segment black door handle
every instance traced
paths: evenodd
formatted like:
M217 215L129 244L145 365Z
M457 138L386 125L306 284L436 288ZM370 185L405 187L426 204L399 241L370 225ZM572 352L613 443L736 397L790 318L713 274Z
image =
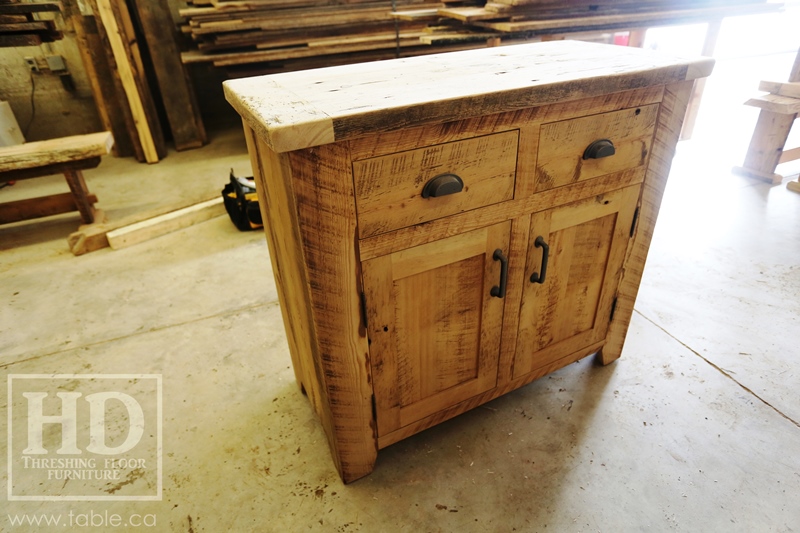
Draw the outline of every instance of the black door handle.
M538 236L535 241L535 246L543 248L542 259L540 273L535 272L531 275L530 280L533 283L543 284L545 280L549 255L549 247L542 236Z
M508 258L503 254L501 249L496 249L493 255L493 259L501 262L501 267L500 282L499 286L492 286L490 293L492 297L504 298L506 291L508 271Z

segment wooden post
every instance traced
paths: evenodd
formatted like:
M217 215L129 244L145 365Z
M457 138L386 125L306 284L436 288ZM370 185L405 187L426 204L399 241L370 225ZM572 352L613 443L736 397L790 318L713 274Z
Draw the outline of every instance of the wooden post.
M112 74L107 58L103 51L103 42L99 34L96 19L91 16L87 16L79 12L77 8L73 7L71 20L75 31L79 49L91 88L98 114L105 130L111 132L115 140L112 150L114 155L121 157L136 156L136 149L127 128L125 113L122 107L120 99L122 95L117 93Z
M680 136L680 140L687 140L691 138L699 111L700 105L706 82L706 77L695 80L692 94L689 103ZM701 53L703 56L712 57L714 53L720 32L722 20L720 19L709 22L704 43Z
M785 145L793 124L800 113L800 84L797 83L800 78L800 50L799 50L787 83L781 83L762 81L759 86L760 90L769 91L769 95L753 97L745 104L760 107L760 113L745 158L743 166L733 168L734 173L759 179L774 184L780 183L784 177L774 171L780 163L797 159L800 155L797 149L785 151ZM790 190L795 190L800 186L792 184L786 184Z
M640 48L644 45L647 29L645 28L643 29L633 29L629 31L628 46Z
M174 26L166 0L135 0L134 5L136 15L146 42L172 135L176 150L180 151L199 147L206 143L207 139L195 94L185 67L180 59L180 53L173 30Z
M113 54L116 65L142 147L146 162L155 164L165 153L163 139L154 106L150 97L135 39L129 19L129 15L124 4L115 12L111 0L94 0L97 8L96 13L100 18Z

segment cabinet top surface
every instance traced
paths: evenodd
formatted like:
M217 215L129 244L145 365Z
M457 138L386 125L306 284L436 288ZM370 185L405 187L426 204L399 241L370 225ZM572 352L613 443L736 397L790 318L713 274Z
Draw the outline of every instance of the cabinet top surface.
M423 124L455 120L656 85L706 77L710 74L714 61L709 58L685 58L660 54L636 48L571 41L555 41L471 50L238 79L224 82L226 98L261 139L277 152L285 152Z

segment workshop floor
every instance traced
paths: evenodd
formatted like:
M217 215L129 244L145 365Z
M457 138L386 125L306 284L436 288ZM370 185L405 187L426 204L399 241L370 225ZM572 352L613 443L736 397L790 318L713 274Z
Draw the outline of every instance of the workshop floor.
M794 53L721 58L709 83L693 140L680 143L623 356L611 366L598 367L588 358L479 408L381 451L373 475L343 487L333 467L324 434L293 378L265 241L261 232L239 233L225 216L119 251L106 249L74 258L64 239L79 224L75 214L0 228L0 365L3 375L0 405L6 409L9 384L24 388L23 374L156 374L162 376L163 492L162 501L9 501L0 517L0 531L47 531L48 526L14 526L15 521L36 519L99 525L110 513L154 531L357 531L372 532L427 531L701 531L780 532L800 529L800 194L731 175L730 168L741 162L758 112L741 105L763 78L786 79ZM98 169L86 173L87 183L111 218L179 200L200 200L220 190L231 167L238 174L250 173L242 134L236 129L214 134L209 147L173 154L154 166L106 157ZM153 462L105 490L109 494L151 494L154 489ZM0 201L61 190L61 180L26 181L0 191ZM13 471L13 494L38 494L37 472ZM16 439L26 430L17 406L9 418ZM117 383L121 392L133 393L135 385ZM7 439L0 439L0 454L7 458ZM72 391L86 384L73 378Z

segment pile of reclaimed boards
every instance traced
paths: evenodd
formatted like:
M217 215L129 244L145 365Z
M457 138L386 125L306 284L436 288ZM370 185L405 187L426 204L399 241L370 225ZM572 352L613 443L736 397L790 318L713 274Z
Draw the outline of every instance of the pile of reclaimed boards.
M177 151L203 146L207 139L191 82L180 60L177 29L170 14L168 0L62 0L68 20L74 30L88 78L104 129L113 133L115 141L114 152L117 156L134 156L140 161L155 163L167 155L166 136L170 135Z
M45 19L41 14L56 13L60 12L60 5L55 2L22 3L18 0L0 0L0 47L37 46L45 42L52 42L63 37L62 31L57 30L54 20Z
M758 0L491 0L445 0L433 3L429 0L189 0L188 8L179 11L185 22L180 29L193 40L197 49L182 53L183 63L209 62L218 67L225 67L231 75L286 70L292 70L469 48L511 43L548 36L581 32L611 31L718 20L726 16L755 13L777 9L776 4Z
M185 21L181 30L191 37L198 49L182 53L183 63L211 62L218 67L225 67L232 75L248 73L247 66L253 72L274 72L409 56L485 46L487 40L500 36L500 31L465 29L461 23L438 15L438 10L448 5L475 6L476 0L433 2L429 0L190 0L189 7L179 11Z
M579 0L565 1L543 0L491 0L478 8L447 8L439 10L440 15L451 17L476 27L505 33L518 32L528 32L533 35L547 35L593 31L625 30L658 26L697 23L720 19L726 16L757 13L776 9L776 4L766 5L765 0Z

